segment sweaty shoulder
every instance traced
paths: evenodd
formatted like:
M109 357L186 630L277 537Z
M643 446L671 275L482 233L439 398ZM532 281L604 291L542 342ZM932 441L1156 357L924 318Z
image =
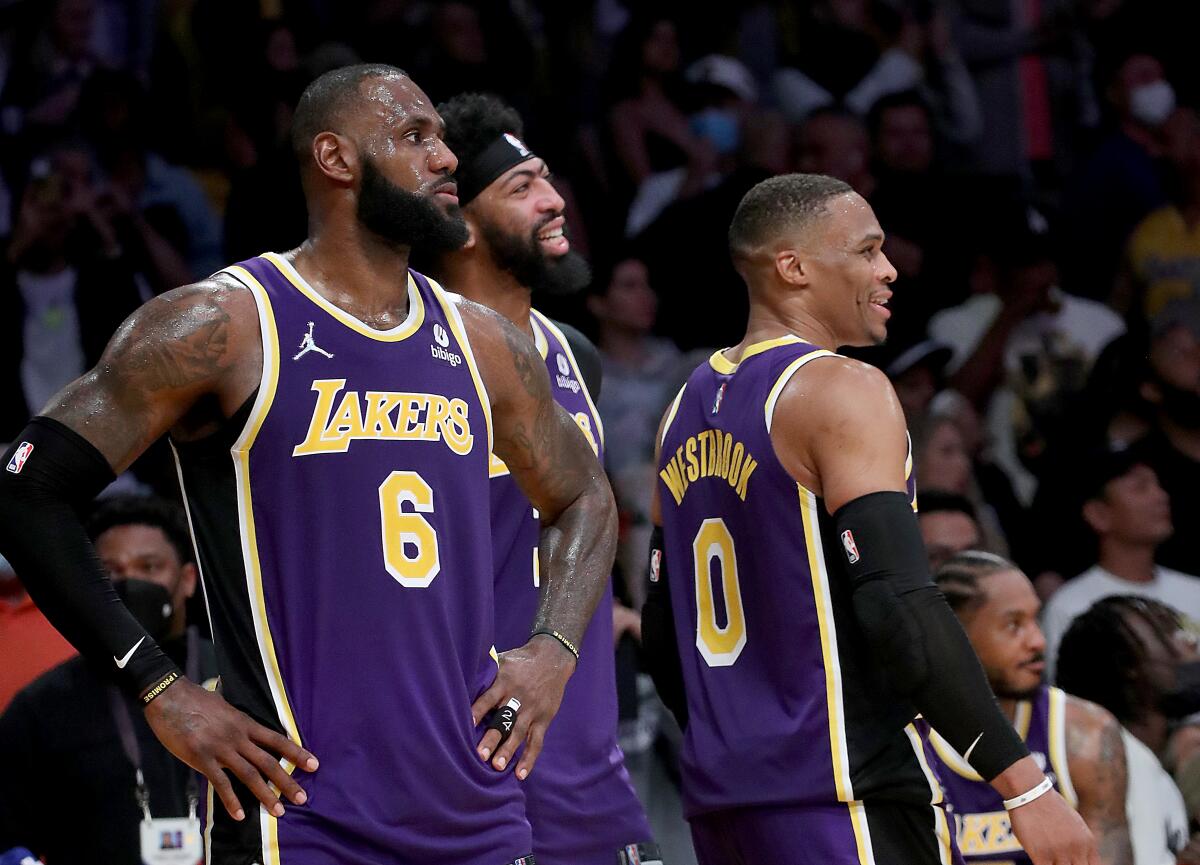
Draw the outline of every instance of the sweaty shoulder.
M517 383L529 395L541 395L549 392L548 376L542 359L532 341L506 318L488 307L460 296L456 303L487 389L493 402L502 401Z
M771 438L780 461L796 481L824 499L830 512L856 497L883 490L905 491L904 466L908 452L905 419L892 385L880 369L850 358L834 356L819 358L796 369L778 391L771 420Z

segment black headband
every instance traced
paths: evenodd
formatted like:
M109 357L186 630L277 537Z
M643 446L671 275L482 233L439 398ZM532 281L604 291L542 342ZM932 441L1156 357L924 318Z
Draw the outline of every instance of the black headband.
M470 161L461 160L455 173L460 206L465 206L476 197L497 178L507 170L520 163L535 157L515 135L504 133Z

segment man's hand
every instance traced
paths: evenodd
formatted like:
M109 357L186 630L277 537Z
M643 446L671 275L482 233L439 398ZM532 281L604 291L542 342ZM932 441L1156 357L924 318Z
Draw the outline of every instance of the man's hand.
M270 784L298 806L307 802L307 795L280 763L276 755L311 773L318 768L318 761L313 755L280 734L261 725L231 706L223 698L181 678L145 707L145 717L156 736L172 754L207 777L233 820L244 820L245 812L234 792L226 771L236 776L274 816L283 816L285 808Z
M526 747L516 768L516 776L523 781L532 769L541 750L546 730L560 706L567 681L574 670L577 662L570 652L550 635L538 634L522 647L500 654L498 675L490 687L472 705L473 722L477 725L490 712L501 707L513 696L521 702L514 728L508 738L497 748L501 735L496 729L487 731L476 749L483 760L491 759L492 766L499 772L506 768L518 746L524 743Z
M1100 865L1100 858L1092 835L1082 819L1055 790L1051 790L1032 802L1018 807L1009 812L1013 832L1035 865Z

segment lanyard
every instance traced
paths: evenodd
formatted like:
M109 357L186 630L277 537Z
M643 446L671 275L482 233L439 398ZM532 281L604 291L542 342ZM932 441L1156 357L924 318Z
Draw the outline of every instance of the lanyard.
M134 731L131 714L127 702L119 689L114 684L108 687L111 711L124 752L135 770L136 784L135 796L139 807L147 821L152 819L149 807L149 793L142 769L140 746ZM187 655L185 666L187 679L196 682L199 670L199 639L195 626L186 629ZM189 807L189 816L195 819L199 796L199 786L194 772L189 771L186 791Z

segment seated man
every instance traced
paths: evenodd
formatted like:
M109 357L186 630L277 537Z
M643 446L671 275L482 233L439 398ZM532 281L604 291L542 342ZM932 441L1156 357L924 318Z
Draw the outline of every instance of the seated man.
M983 545L982 534L973 505L966 497L953 493L935 490L921 492L919 498L918 525L928 556L931 573L935 572L950 558L965 551L981 549Z
M1105 709L1042 684L1044 639L1036 619L1040 603L1028 578L1009 561L989 553L972 551L951 557L935 575L935 580L962 623L1002 709L1064 797L1077 809L1095 836L1103 863L1131 863L1130 832L1126 818L1126 775L1125 752L1118 723ZM955 817L960 849L967 863L1031 862L1013 833L1000 795L935 731L930 738L936 757L936 767Z
M139 850L139 825L145 816L137 796L145 791L150 816L157 819L193 817L200 786L190 770L157 741L136 701L121 696L103 669L78 656L44 674L18 694L0 722L0 851L20 843L51 864L83 862L130 863L159 860L147 857L160 851ZM149 497L131 496L105 500L87 525L101 561L127 606L170 656L198 682L216 675L212 646L187 627L186 607L198 584L193 549L181 508L172 503ZM66 789L75 803L70 831L66 831L56 803ZM190 841L199 850L199 821L195 821ZM145 780L139 788L137 773Z

